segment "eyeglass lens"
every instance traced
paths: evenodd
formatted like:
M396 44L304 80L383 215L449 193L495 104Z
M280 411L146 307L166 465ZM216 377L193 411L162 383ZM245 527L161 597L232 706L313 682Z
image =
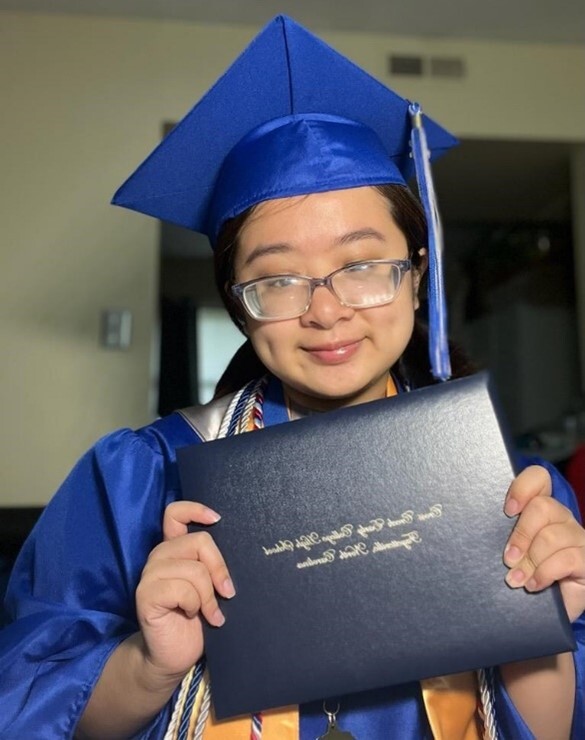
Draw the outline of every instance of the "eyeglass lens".
M395 298L401 283L402 270L399 264L388 262L363 262L337 271L327 278L326 282L343 305L358 308L380 305L391 302ZM285 275L264 278L254 282L244 288L242 295L245 304L251 314L257 319L288 318L303 314L309 307L316 281L300 276Z

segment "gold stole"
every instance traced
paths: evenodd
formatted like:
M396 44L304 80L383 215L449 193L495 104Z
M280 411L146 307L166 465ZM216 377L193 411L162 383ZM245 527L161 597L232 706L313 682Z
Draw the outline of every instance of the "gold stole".
M285 708L269 710L262 713L262 740L299 740L299 715L298 706ZM252 723L250 716L242 717L230 720L216 721L211 712L203 734L203 740L250 740ZM324 714L324 728L326 725L326 719Z
M477 715L477 700L478 692L476 675L473 671L449 676L421 680L422 696L430 726L435 740L481 740ZM299 740L299 713L298 706L267 710L262 713L262 740ZM250 716L241 717L230 720L217 721L211 711L201 740L250 740L252 721ZM386 395L388 397L398 394L393 378L388 376ZM252 419L248 432L254 427ZM197 716L198 712L194 711L192 716ZM201 694L203 685L197 693ZM324 729L326 719L324 714Z

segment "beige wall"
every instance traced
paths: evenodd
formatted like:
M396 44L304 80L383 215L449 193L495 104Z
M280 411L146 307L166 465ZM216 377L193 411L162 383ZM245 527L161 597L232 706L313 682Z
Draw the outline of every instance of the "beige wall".
M0 449L0 505L33 505L45 502L74 461L98 436L115 427L141 425L150 419L151 362L158 276L157 224L150 219L107 206L113 191L158 141L163 121L179 119L258 29L198 26L193 24L9 13L0 13L0 275L2 362L0 398L3 419ZM425 102L425 110L461 136L582 141L585 137L585 48L573 46L520 45L330 33L325 38L402 93ZM385 78L386 55L396 51L465 56L470 75L463 82L394 82ZM134 342L127 352L106 351L98 346L99 313L105 307L128 307L134 314Z

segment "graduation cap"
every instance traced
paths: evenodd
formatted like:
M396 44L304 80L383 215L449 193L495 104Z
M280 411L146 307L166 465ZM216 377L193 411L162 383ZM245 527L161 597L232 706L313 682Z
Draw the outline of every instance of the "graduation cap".
M446 314L441 267L442 238L428 161L458 143L453 136L421 113L420 108L399 96L288 17L277 16L260 32L215 84L116 192L112 202L207 235L213 246L224 223L251 206L270 199L370 185L393 184L404 185L415 170L429 229L429 309L431 366L436 378L447 379L450 374L446 335Z

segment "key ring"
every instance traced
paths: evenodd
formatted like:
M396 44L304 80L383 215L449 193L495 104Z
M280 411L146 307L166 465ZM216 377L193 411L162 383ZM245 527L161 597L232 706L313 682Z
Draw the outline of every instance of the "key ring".
M328 708L327 701L323 701L322 707L328 721L328 726L324 735L322 735L316 740L355 740L352 734L338 727L336 720L338 714L340 710L340 703L338 700L334 709Z
M334 727L336 724L336 717L340 710L340 704L339 700L334 711L329 711L327 707L327 703L326 699L323 703L323 710L326 715L328 719L329 725L330 727Z

